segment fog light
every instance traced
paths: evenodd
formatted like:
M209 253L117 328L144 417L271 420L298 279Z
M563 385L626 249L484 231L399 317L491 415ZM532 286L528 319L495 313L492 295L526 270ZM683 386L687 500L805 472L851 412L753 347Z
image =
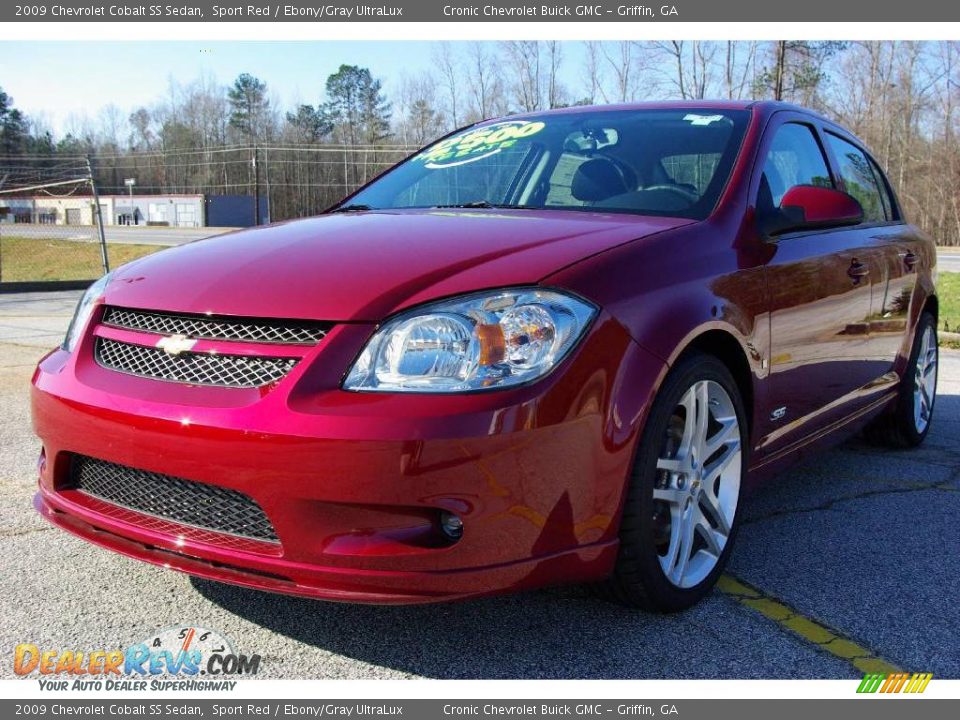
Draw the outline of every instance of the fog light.
M453 540L458 540L462 537L463 531L463 524L461 519L456 515L450 512L442 511L440 517L440 521L441 529L447 537Z

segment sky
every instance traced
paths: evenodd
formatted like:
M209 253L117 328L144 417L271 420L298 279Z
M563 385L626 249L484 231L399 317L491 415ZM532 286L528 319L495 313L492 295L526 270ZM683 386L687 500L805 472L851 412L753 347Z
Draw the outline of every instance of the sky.
M344 63L368 67L375 76L383 80L388 97L403 75L415 75L431 67L432 42L349 41L291 42L187 42L0 42L0 87L15 100L15 106L33 117L41 118L58 136L70 129L72 119L84 115L95 118L102 107L113 103L125 113L142 105L150 105L166 94L170 77L183 85L207 73L223 84L229 84L243 71L265 80L271 93L285 107L297 102L316 103L321 99L326 78ZM567 66L572 65L573 53L567 52Z

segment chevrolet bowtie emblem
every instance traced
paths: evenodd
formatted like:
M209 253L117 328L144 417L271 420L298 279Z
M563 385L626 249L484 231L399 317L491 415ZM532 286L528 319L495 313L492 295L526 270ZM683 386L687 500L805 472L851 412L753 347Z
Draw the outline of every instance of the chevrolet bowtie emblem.
M157 343L157 347L163 350L169 354L175 356L192 349L197 341L184 335L178 334L160 339Z

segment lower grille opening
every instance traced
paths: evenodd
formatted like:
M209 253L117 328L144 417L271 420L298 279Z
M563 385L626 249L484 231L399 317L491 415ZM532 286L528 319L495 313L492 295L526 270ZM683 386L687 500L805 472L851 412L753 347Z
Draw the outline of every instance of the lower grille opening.
M73 455L68 481L63 489L74 489L101 500L133 511L210 531L268 542L278 542L274 528L262 509L252 498L235 490L120 465L80 455Z
M194 563L199 563L210 567L214 569L224 570L245 575L249 575L286 583L293 585L293 581L289 578L285 576L252 568L244 567L196 557L162 548L150 546L143 546L152 553L169 555L176 558L181 558Z

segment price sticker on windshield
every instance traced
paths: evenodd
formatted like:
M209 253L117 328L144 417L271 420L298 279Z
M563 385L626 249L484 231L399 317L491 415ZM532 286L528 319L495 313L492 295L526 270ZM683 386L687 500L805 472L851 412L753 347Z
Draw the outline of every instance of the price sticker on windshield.
M415 157L414 160L424 162L427 169L441 169L471 163L496 154L516 144L518 140L526 139L542 131L545 127L545 122L535 121L512 120L497 123L469 130L441 141Z
M692 125L696 125L707 126L711 124L725 119L725 115L703 115L690 113L686 115L683 119L687 121Z

